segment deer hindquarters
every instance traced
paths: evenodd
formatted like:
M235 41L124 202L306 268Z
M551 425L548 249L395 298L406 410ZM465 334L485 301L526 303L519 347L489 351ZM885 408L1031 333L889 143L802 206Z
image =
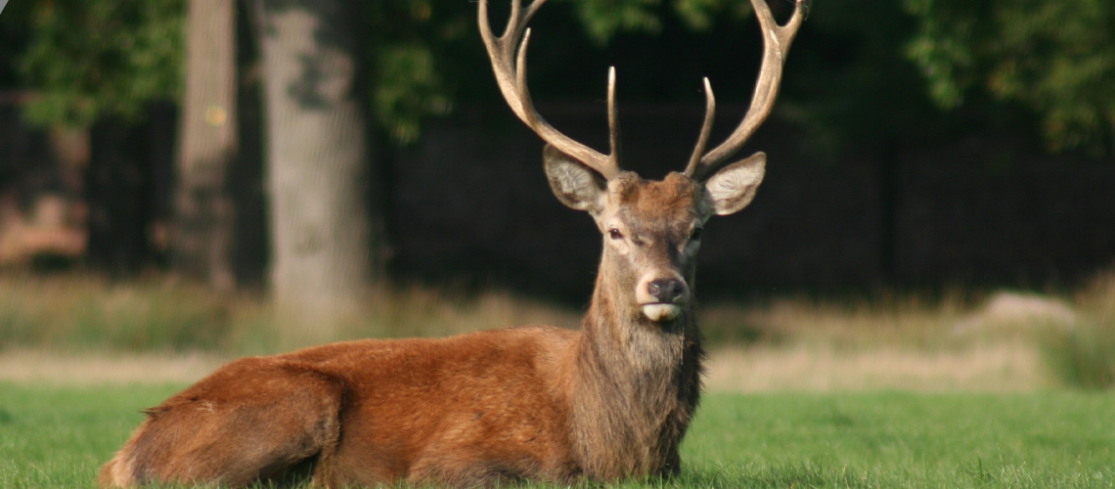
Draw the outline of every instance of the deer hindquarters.
M345 388L339 380L304 365L269 358L248 358L227 365L205 379L146 412L148 418L136 431L120 452L102 468L99 480L103 487L126 487L151 483L199 483L243 486L257 480L283 481L301 474L308 476L314 461L332 454L339 439L339 413Z

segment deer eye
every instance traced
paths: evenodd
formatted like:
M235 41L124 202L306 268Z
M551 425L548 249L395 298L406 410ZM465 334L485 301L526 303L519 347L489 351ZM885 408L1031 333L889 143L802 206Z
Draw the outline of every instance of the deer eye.
M692 241L696 241L700 240L703 232L703 228L695 228L692 232L689 238L691 242Z
M608 232L610 238L616 240L621 239L625 236L616 228L611 228Z

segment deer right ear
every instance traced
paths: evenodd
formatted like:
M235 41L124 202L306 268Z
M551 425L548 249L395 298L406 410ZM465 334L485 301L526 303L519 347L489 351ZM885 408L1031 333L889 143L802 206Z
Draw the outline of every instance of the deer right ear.
M603 200L607 187L607 182L600 174L583 163L547 144L544 150L544 159L545 171L551 188L556 197L565 205L576 210L583 210L594 214L603 209Z
M766 155L761 151L749 157L721 169L705 183L706 190L712 201L715 214L720 215L728 215L736 212L747 206L753 199L757 189L763 178L765 170Z

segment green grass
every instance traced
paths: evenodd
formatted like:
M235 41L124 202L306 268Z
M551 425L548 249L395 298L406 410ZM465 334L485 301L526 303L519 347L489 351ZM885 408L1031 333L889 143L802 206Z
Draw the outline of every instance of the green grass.
M1090 488L1115 487L1115 394L1060 391L1022 394L909 394L905 393L708 395L683 447L684 469L680 481L621 484L625 487L756 488ZM112 387L59 387L0 384L0 488L93 488L96 471L142 418L137 410L157 403L177 388L172 386Z
M723 474L743 487L1037 487L1115 487L1115 396L1108 394L1086 394L1060 392L1025 394L933 394L876 393L864 394L771 394L742 396L714 395L704 407L685 447L690 469L699 474Z
M12 489L94 487L97 470L122 443L142 418L139 409L156 404L182 386L145 387L46 387L6 384L0 384L0 488Z

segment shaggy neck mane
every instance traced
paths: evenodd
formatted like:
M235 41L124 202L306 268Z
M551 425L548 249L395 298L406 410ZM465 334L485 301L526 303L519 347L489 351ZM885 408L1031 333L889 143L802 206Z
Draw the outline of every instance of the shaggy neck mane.
M690 305L673 321L658 323L646 319L635 305L627 303L608 273L599 273L591 307L583 320L581 336L571 353L573 376L571 399L574 416L573 434L575 447L587 476L600 480L614 479L642 473L674 474L680 469L677 449L699 400L702 351L700 334Z

